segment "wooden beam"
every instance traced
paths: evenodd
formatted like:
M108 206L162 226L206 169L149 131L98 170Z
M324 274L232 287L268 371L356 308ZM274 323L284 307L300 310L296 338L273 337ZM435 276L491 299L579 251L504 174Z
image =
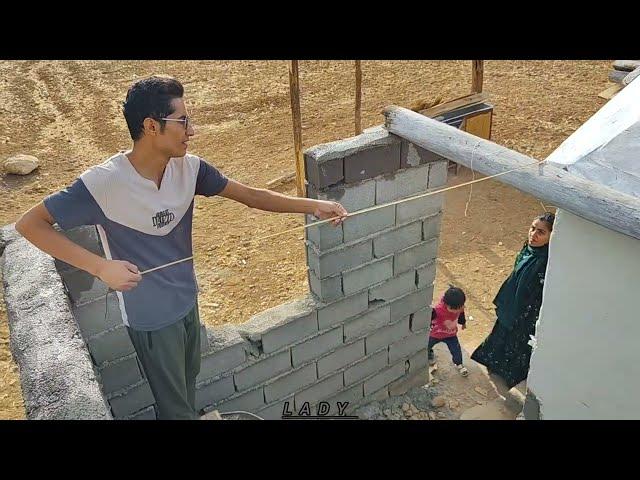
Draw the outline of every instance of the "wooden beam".
M483 89L483 80L484 60L472 60L472 93L481 93Z
M640 198L625 194L600 184L581 178L551 164L537 166L530 166L498 177L499 180L540 199L544 202L566 210L585 219L640 240ZM412 143L470 168L473 158L473 169L485 175L492 175L534 163L535 159L401 107L391 106L384 110L386 127L388 131L405 139Z
M355 80L356 84L355 93L355 135L359 135L362 131L361 124L361 85L362 79L361 64L361 60L355 60Z
M306 197L304 184L305 178L304 162L302 150L302 129L300 107L299 78L298 69L298 61L293 59L290 63L289 71L290 93L292 116L294 139L294 144L296 171L296 177L297 195L300 197Z
M623 85L617 84L613 84L615 85L610 85L609 87L598 94L598 97L605 99L605 100L609 100L615 96L623 87Z

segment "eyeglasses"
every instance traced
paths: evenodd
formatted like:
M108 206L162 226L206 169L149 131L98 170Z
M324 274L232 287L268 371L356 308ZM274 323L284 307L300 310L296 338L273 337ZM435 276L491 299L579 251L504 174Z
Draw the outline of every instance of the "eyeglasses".
M186 132L188 130L190 125L191 125L191 121L189 117L187 115L185 118L181 118L177 119L173 118L162 118L159 120L170 121L179 122L184 123L184 127Z

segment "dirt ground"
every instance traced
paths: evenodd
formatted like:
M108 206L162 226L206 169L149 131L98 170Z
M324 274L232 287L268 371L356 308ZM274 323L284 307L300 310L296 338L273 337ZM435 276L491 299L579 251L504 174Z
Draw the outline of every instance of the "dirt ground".
M131 144L120 108L128 87L135 80L151 74L169 74L184 82L188 107L197 127L190 151L209 160L228 176L253 186L264 187L268 181L295 170L286 61L0 61L0 161L18 152L38 156L42 166L26 178L0 174L0 225L14 222L22 212L48 194L67 186L86 169ZM198 197L196 203L193 240L197 273L201 290L201 318L209 325L243 322L256 313L302 295L308 290L302 232L293 233L260 245L242 242L257 235L266 235L302 225L302 216L263 213L225 199ZM467 351L478 345L493 325L491 302L524 239L530 218L544 209L540 202L494 180L474 185L466 217L464 212L469 196L469 186L447 192L437 272L436 296L450 281L466 289L469 300L468 312L474 319L460 337ZM594 61L485 61L484 88L494 105L493 141L541 160L605 103L596 95L608 86L607 76L611 60ZM363 128L383 123L382 109L390 103L408 107L418 100L451 99L470 92L471 61L363 61ZM336 61L300 61L300 74L304 148L353 135L354 62ZM17 371L9 350L5 303L0 300L0 420L25 418ZM451 176L450 185L471 179L471 172L462 168L458 177ZM295 186L292 182L279 191L295 194Z

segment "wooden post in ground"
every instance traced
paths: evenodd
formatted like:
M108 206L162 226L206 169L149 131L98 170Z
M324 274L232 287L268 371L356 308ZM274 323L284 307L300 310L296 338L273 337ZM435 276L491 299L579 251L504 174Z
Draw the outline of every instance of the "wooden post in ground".
M298 60L291 60L289 68L290 96L291 102L292 118L294 138L294 145L296 168L296 177L297 195L300 197L306 197L304 185L305 177L304 162L302 150L302 129L300 107L299 78L298 69Z
M481 93L483 89L483 74L484 64L483 66L484 60L472 60L472 93Z
M361 122L361 84L362 80L361 61L356 59L355 64L355 78L356 82L355 95L355 135L359 135L362 131Z

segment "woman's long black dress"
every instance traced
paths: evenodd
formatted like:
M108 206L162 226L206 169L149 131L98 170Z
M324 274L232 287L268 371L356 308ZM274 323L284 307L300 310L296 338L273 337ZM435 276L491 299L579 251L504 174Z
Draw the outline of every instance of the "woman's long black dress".
M541 247L532 247L525 245L516 258L513 271L502 285L493 302L496 306L497 320L491 333L470 357L475 361L486 366L488 370L501 376L510 388L516 385L527 378L532 348L529 344L530 336L534 334L542 300L542 293L548 257L548 245Z

